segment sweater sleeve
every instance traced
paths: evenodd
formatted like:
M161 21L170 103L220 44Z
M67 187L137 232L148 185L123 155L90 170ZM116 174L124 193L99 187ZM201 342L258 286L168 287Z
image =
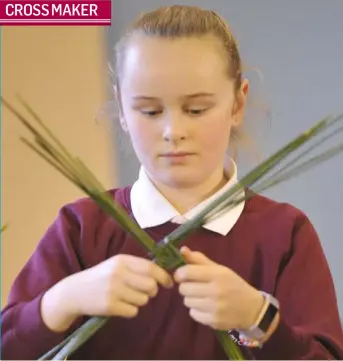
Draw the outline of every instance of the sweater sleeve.
M48 329L42 319L40 309L42 297L46 291L63 278L81 270L81 266L76 249L79 236L79 228L76 219L68 208L64 207L60 211L56 220L48 229L39 243L34 253L16 278L11 288L7 305L2 311L2 359L37 359L63 340L67 333L55 333ZM70 331L76 326L76 322L71 326Z
M266 344L256 354L257 358L266 359L309 359L326 360L343 359L343 333L340 321L336 295L333 280L317 233L309 220L305 217L294 233L290 253L280 271L274 296L280 301L280 322L278 327Z

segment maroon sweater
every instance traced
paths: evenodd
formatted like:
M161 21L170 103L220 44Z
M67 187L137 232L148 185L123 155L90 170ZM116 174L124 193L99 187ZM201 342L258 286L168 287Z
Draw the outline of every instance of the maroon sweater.
M256 288L274 294L281 303L281 321L275 333L261 349L250 349L250 353L242 346L244 355L258 359L343 359L343 332L340 324L336 297L332 278L318 237L308 218L300 211L290 205L278 203L258 195L247 202L241 217L227 236L222 236L202 228L194 232L185 242L191 249L203 252L216 262L231 268ZM85 319L79 321L65 333L56 334L46 328L40 314L40 304L43 293L62 278L96 264L118 253L125 253L146 257L145 250L105 214L90 199L83 199L62 208L56 220L46 232L34 253L16 279L11 290L8 304L2 312L2 359L36 359L57 344ZM77 359L225 359L224 354L213 330L196 322L191 319L176 288L170 290L160 289L158 296L142 309L135 319L114 318L70 358ZM154 239L159 240L176 228L176 224L168 223L147 230ZM130 202L130 187L111 192L117 200L131 213Z

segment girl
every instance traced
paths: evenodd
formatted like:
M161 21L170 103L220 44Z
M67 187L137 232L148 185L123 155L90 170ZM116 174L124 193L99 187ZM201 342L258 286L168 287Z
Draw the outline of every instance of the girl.
M36 359L60 342L92 315L112 316L111 321L73 355L74 359L222 359L226 357L212 329L226 330L248 356L260 359L343 359L343 338L333 281L316 232L305 214L288 204L281 204L260 195L255 196L194 232L186 241L182 251L188 263L170 275L148 259L143 249L109 217L90 200L86 198L65 206L41 240L36 250L15 281L11 291L8 304L2 313L2 359ZM239 137L250 84L242 76L241 60L236 43L226 23L215 13L194 7L172 6L157 9L138 18L116 47L116 98L119 104L121 125L129 135L136 153L142 165L138 180L131 186L110 191L114 198L154 239L159 240L202 209L205 204L237 182L237 169L234 161L226 156L227 148Z

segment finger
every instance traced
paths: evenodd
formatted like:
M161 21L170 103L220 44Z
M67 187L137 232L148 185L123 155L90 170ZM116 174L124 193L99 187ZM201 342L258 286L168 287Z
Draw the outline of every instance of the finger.
M176 282L196 281L199 282L208 282L212 280L213 278L212 266L204 265L186 265L177 269L174 274L174 278Z
M152 262L152 261L141 258L136 257L132 257L127 264L127 268L132 271L136 273L140 273L141 275L148 276L153 278L161 285L170 289L173 285L173 280L171 276L167 272L157 265Z
M131 288L124 285L122 285L120 291L118 289L118 297L120 301L127 303L134 306L141 307L147 304L149 300L149 298L148 294L141 292Z
M211 314L201 311L199 311L195 309L190 309L189 315L196 321L204 325L208 325L208 326L212 324L212 318Z
M114 312L112 313L118 316L129 318L135 317L138 313L139 310L138 307L132 305L124 302L120 302L120 301L116 303Z
M180 294L184 296L185 297L196 297L194 298L208 297L212 295L211 289L207 283L187 282L180 284L179 289Z
M207 256L200 252L195 251L191 251L189 248L184 246L180 250L186 261L191 264L206 265L212 265L216 263L214 262L207 257Z
M126 272L123 278L124 283L128 286L138 291L140 291L147 294L151 297L155 297L158 291L158 288L156 280L151 277L146 276L142 275L132 272L128 271L129 272Z
M213 307L213 302L208 298L201 298L189 297L185 297L184 299L184 303L187 308L198 310L196 311L208 312L212 311Z

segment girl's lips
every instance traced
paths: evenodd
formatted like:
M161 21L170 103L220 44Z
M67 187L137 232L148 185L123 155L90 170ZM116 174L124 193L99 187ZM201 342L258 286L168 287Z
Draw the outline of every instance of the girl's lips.
M194 153L186 152L167 152L169 153L164 153L160 155L163 157L176 158L183 157L191 155L195 154Z

